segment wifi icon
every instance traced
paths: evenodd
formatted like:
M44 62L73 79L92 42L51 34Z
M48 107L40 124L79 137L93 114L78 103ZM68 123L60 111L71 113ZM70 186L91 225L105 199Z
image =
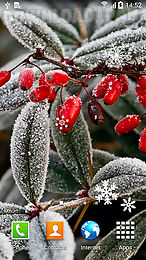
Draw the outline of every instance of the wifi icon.
M105 7L108 3L107 1L103 1L101 3L103 6L104 9Z

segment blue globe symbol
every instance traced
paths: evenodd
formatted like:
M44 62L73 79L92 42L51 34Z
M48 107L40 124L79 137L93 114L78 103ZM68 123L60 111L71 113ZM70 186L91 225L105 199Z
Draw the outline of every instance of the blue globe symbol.
M92 221L87 221L82 225L81 229L81 233L83 237L89 240L91 240L97 238L100 232L100 230L99 226L96 222Z

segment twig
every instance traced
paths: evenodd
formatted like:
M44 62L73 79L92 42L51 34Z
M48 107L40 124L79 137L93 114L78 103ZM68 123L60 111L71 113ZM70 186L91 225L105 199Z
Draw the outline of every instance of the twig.
M73 200L69 202L64 203L63 205L59 205L51 206L49 209L53 211L58 212L64 211L70 208L75 208L82 205L91 203L95 202L95 199L90 198L88 197L84 197L84 198Z
M87 33L83 19L80 8L78 5L76 8L77 13L78 21L79 26L81 35L83 40L87 39L88 38Z
M78 218L73 228L73 232L75 232L80 223L86 212L89 206L89 204L88 204L84 206L79 217Z

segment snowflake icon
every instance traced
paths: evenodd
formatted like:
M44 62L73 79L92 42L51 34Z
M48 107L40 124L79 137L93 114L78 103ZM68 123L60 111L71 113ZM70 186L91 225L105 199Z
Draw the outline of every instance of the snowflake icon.
M104 205L107 205L112 204L111 200L117 200L119 194L114 191L117 189L117 188L115 184L116 183L111 183L113 184L109 185L109 181L108 180L104 180L100 186L98 185L95 186L95 193L97 193L97 195L95 195L96 200L98 201L96 202L101 202L99 201L104 200Z
M124 211L128 210L131 214L131 210L136 208L134 204L135 204L135 201L132 201L130 196L127 200L125 199L123 199L123 202L125 202L120 205L125 208L122 210Z

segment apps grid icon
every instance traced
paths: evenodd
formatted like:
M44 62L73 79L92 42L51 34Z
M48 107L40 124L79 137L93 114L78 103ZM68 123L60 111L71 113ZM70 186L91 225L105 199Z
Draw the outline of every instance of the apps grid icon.
M116 239L134 239L135 237L135 222L133 221L129 222L131 221L117 221L116 224Z

